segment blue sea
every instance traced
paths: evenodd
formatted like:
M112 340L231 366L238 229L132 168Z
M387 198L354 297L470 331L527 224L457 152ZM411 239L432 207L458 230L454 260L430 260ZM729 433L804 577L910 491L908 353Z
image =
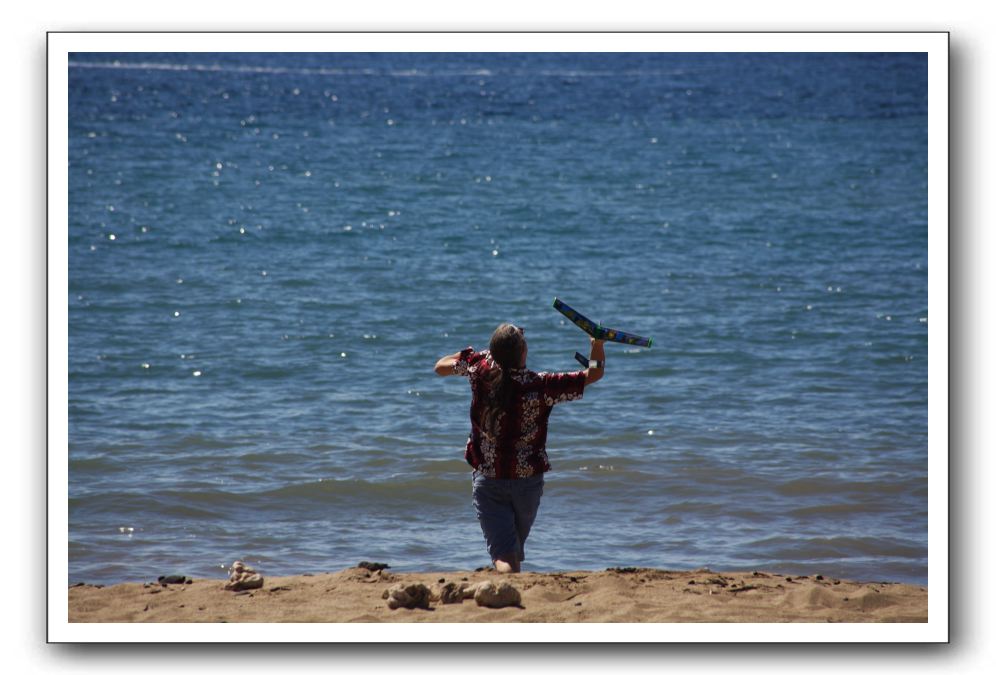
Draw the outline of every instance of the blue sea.
M650 349L608 343L605 378L552 413L548 449L553 468L527 549L526 571L600 569L611 566L770 571L927 583L927 60L925 54L729 54L75 53L69 63L68 580L110 584L174 573L221 579L236 558L271 576L334 570L371 559L401 571L468 569L490 564L471 504L471 469L463 460L470 396L466 379L435 376L435 360L465 347L486 348L491 331L504 320L525 326L532 370L572 371L588 337L551 307L554 296L607 326L654 338Z

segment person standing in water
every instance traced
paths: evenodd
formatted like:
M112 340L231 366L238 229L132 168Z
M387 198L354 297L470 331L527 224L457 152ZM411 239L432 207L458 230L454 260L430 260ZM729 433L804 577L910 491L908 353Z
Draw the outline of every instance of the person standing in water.
M544 473L550 470L546 449L548 421L553 406L560 402L581 399L586 385L599 381L604 373L604 341L592 338L588 369L563 373L534 372L526 367L528 348L523 329L505 322L493 332L488 350L477 352L471 347L438 360L434 369L439 376L461 375L469 377L472 394L470 411L471 429L464 456L473 469L473 502L493 564L498 572L519 572L524 558L524 544L536 516L543 491Z

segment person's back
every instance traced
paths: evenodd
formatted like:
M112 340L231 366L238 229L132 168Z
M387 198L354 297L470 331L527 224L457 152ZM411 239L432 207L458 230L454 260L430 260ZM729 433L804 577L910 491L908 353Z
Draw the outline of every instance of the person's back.
M600 379L604 371L604 343L592 338L589 368L569 373L538 373L525 368L528 349L523 330L511 324L502 324L493 333L488 350L477 352L471 347L438 360L434 371L441 376L458 374L469 377L472 392L471 429L464 457L474 469L474 504L492 560L499 571L519 571L524 555L523 545L536 515L543 489L543 474L550 469L546 448L548 420L554 404L582 398L585 386Z
M490 408L489 403L495 396L496 370L501 370L488 351L476 352L469 348L461 352L456 366L458 373L469 376L472 393L471 412L471 431L465 455L469 464L480 473L491 478L525 478L551 470L546 449L548 422L554 404L582 398L585 384L585 372L559 373L538 373L526 368L509 369L509 376L511 393L508 404L502 409Z

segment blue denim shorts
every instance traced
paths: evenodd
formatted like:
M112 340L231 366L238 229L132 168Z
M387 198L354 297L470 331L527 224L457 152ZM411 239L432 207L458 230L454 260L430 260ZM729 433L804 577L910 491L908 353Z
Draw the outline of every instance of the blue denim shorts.
M492 561L515 554L520 561L525 559L524 544L536 517L543 492L544 480L542 472L529 478L509 479L489 478L475 472L473 479L473 502Z

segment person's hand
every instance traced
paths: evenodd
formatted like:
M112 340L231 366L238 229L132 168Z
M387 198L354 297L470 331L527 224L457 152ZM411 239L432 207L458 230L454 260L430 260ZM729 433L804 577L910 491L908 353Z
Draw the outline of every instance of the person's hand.
M590 337L590 340L591 346L595 346L597 344L604 344L604 340L597 339L593 337Z

